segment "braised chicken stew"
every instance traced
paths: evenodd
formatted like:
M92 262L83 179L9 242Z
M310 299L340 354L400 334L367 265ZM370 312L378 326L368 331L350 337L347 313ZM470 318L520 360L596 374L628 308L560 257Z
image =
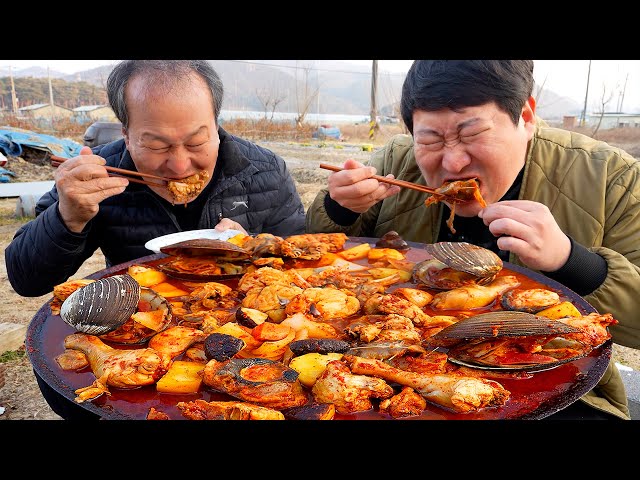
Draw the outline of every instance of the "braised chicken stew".
M303 235L286 238L240 236L229 241L251 253L253 261L241 276L217 281L180 280L157 268L167 259L159 254L144 262L131 262L108 274L127 274L168 302L171 322L159 325L151 339L137 344L119 343L113 334L93 335L76 331L52 310L44 322L51 368L68 386L63 393L79 404L103 411L107 419L113 410L127 418L164 420L181 419L283 419L496 419L537 418L575 401L584 392L584 376L599 368L603 356L610 355L608 326L617 322L610 314L600 314L569 289L519 267L494 263L490 268L470 269L476 276L456 275L464 267L445 265L443 253L458 248L473 262L492 261L492 256L463 244L438 246L433 256L418 244L396 249L375 239L350 239L342 234ZM506 327L472 329L466 322L488 314L490 324L499 324L491 315L510 316L523 318ZM84 285L77 282L54 289L66 294ZM424 264L436 260L441 263L434 268Z

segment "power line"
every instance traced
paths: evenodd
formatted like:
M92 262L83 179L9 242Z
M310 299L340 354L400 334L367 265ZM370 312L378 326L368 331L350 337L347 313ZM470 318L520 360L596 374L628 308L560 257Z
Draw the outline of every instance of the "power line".
M258 62L254 62L242 60L221 60L224 61L263 66L275 67L282 68L287 68L297 70L307 70L319 72L336 73L353 74L371 76L371 71L356 71L340 70L326 69L304 66L281 65L269 63ZM407 74L401 73L394 73L385 71L384 74L392 76L403 77Z

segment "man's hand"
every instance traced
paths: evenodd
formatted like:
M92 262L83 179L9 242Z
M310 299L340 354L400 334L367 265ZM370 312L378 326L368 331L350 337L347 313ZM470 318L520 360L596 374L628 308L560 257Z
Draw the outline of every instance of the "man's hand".
M230 229L242 231L245 235L249 235L244 228L238 223L231 220L227 218L222 218L218 224L213 228L216 230L221 232Z
M571 249L571 242L565 233L561 230L547 206L540 203L526 200L512 200L494 203L481 210L478 215L488 227L493 235L499 237L497 243L499 248L515 253L526 266L533 269L549 272L557 270L567 262Z
M400 187L380 182L370 177L376 174L376 168L365 166L359 162L349 159L343 165L344 170L331 173L328 177L328 184L329 194L331 198L342 206L357 213L364 213L375 204L384 199L396 194L400 191ZM386 178L394 178L393 174L389 174Z
M98 214L100 202L109 197L122 193L129 183L127 179L122 177L110 177L104 166L106 162L103 158L92 154L91 149L85 146L80 150L80 155L64 162L56 170L54 177L59 196L59 211L65 224L69 230L77 233L81 232L88 222Z

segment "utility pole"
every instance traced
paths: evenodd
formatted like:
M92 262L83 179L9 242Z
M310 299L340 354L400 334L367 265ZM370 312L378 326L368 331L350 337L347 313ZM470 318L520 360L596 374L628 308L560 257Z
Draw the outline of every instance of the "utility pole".
M18 102L16 94L15 89L14 81L12 73L12 66L10 66L10 82L11 86L12 104L12 111L15 116L18 112Z
M50 74L49 67L48 65L47 70L48 76L49 96L50 100L51 118L51 126L53 130L54 122L54 106L53 93Z
M592 60L589 60L589 64L588 71L586 88L584 104L584 106L581 117L580 124L581 127L584 127L585 123L587 105L588 93L590 77L591 64Z
M628 72L625 78L624 86L622 90L618 110L619 113L623 113L623 104L626 88L629 74Z
M373 59L372 70L372 76L371 99L370 124L369 135L370 140L374 140L375 133L379 127L377 121L377 107L376 103L377 91L377 81L378 61Z

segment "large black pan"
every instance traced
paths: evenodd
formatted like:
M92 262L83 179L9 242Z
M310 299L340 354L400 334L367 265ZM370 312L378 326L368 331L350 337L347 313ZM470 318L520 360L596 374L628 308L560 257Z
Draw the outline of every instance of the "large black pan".
M462 418L467 419L542 419L569 406L594 387L603 375L610 361L613 343L609 340L585 357L561 366L549 372L540 372L535 374L534 390L520 397L535 398L538 394L537 387L545 390L544 400L532 408L515 409L508 412L496 412L494 417L491 412L485 412L481 415L469 414L458 416L437 413L436 419ZM26 341L27 353L35 371L49 386L69 400L74 401L74 390L91 384L95 378L91 372L84 373L66 372L60 369L54 358L64 351L63 338L74 331L57 316L52 316L48 302L39 309L27 329ZM105 419L144 419L149 406L163 406L154 389L150 389L149 398L143 409L130 407L125 400L118 400L104 395L96 400L83 402L79 405ZM580 296L566 287L536 272L505 262L504 268L523 275L556 291L571 301L584 314L595 312L594 308ZM87 278L96 279L122 272L132 265L152 262L165 258L164 254L155 254L97 272ZM415 258L420 261L428 255L419 243L408 242ZM545 384L545 380L558 382L561 377L563 383L570 385L558 394L553 394L554 386ZM361 237L351 237L345 248L352 244L369 243L374 245L377 239ZM200 398L211 400L210 394L206 392ZM190 396L179 400L192 401L194 397ZM515 380L512 384L517 386L522 380Z

